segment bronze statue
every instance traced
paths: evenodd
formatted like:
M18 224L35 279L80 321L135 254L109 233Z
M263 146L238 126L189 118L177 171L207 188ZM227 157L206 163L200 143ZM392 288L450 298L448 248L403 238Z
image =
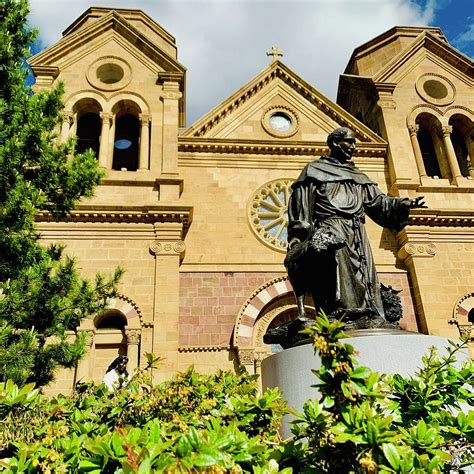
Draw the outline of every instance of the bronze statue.
M399 231L407 224L410 209L426 207L422 196L412 199L386 196L376 184L352 163L351 159L356 147L353 130L346 128L337 128L327 137L330 154L308 164L293 184L288 207L289 220L288 233L288 250L285 263L297 300L299 316L287 331L294 334L310 320L305 313L304 304L305 294L311 294L317 311L322 310L332 318L344 317L353 328L386 327L392 325L394 321L387 321L381 295L381 289L364 224L366 215L383 227ZM265 340L272 342L276 339L270 334ZM281 340L282 334L275 338Z

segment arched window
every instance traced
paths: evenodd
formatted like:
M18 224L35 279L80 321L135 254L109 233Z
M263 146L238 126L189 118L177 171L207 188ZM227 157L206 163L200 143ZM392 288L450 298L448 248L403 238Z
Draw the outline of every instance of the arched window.
M116 329L123 330L127 324L126 320L121 313L107 313L104 317L100 318L96 325L96 329Z
M423 162L427 176L441 178L446 178L450 177L450 172L441 138L437 133L440 125L437 119L433 116L427 113L422 113L417 117L416 122L418 126L417 138L421 153Z
M94 356L92 370L92 377L95 383L100 383L110 363L119 355L128 355L128 350L125 329L127 321L124 315L118 311L109 311L95 321L96 331L94 341Z
M114 143L113 162L113 170L119 170L136 171L138 167L139 153L140 122L136 115L130 113L126 113L116 118Z
M76 153L82 153L89 149L91 149L98 158L99 151L101 128L101 120L98 113L92 112L86 112L79 116L77 127L77 138Z
M470 171L473 167L473 157L470 156L469 149L469 131L472 127L472 121L466 117L459 114L452 116L449 123L452 127L451 140L462 176L466 177L470 175Z
M441 173L434 146L433 140L430 132L425 126L420 126L420 127L417 133L417 137L419 144L426 172L428 176L433 177L440 177Z

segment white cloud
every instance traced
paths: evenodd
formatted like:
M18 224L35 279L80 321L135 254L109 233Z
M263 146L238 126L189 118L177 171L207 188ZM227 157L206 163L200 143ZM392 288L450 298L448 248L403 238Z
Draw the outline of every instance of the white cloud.
M189 125L238 89L267 66L269 60L264 53L274 44L286 53L281 60L303 78L329 97L335 99L339 75L344 71L353 49L395 25L424 26L430 24L441 0L429 0L423 7L410 0L252 0L181 0L143 1L104 0L93 5L138 8L142 9L159 24L176 37L180 61L187 69L187 121ZM88 1L76 0L31 0L31 23L40 28L40 37L46 46L52 44L60 38L61 32L92 4Z

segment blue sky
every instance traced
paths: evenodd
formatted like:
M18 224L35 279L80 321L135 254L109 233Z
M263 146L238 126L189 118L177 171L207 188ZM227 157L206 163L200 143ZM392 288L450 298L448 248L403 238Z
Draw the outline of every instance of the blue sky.
M443 2L439 0L437 7L434 12L434 18L430 23L434 26L438 26L442 28L450 43L462 52L472 58L474 55L474 0L447 0ZM426 5L426 0L420 0L416 2L421 5Z
M178 45L178 59L187 69L187 126L191 124L241 87L270 64L265 52L276 44L285 54L281 60L303 78L331 99L335 100L339 78L355 48L394 26L440 26L453 46L470 56L474 56L474 0L31 0L30 23L40 28L40 40L34 52L59 40L63 31L91 5L141 9L175 37Z

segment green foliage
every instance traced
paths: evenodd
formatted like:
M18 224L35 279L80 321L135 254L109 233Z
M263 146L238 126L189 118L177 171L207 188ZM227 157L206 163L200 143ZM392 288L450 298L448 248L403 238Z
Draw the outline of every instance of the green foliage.
M0 411L2 422L0 437L0 457L11 472L121 472L125 473L140 472L245 472L272 473L281 472L274 453L279 451L277 428L286 409L277 390L271 390L259 395L255 376L219 372L213 375L199 375L192 368L171 380L153 387L146 371L139 373L127 387L110 394L104 386L82 385L74 395L49 400L28 386L21 390L11 382L0 386Z
M397 375L390 377L372 372L369 368L357 366L353 347L343 342L343 322L330 322L324 314L318 317L314 326L306 331L314 338L313 346L321 358L322 368L314 372L319 379L320 400L306 402L303 413L296 419L293 431L297 439L302 439L304 465L318 472L339 473L351 472L358 473L436 473L452 467L473 463L472 449L474 424L474 411L464 412L467 406L473 406L474 368L472 361L455 366L455 353L462 347L452 343L446 356L440 357L434 348L423 359L423 365L414 377L404 377Z
M316 371L321 399L307 401L294 422L294 439L280 440L277 427L287 410L278 390L257 391L256 376L221 372L211 375L200 375L191 368L169 381L153 386L149 375L161 360L152 354L146 354L147 368L138 372L127 386L111 394L104 386L80 385L72 396L48 400L30 385L20 388L10 381L0 385L0 461L9 472L141 472L278 473L361 473L404 474L456 472L458 468L473 463L474 413L465 408L473 403L474 363L455 364L455 354L459 347L453 344L443 358L433 350L423 360L423 365L414 377L386 376L357 365L353 348L343 342L343 325L320 315L309 331L322 362L322 368Z
M108 279L99 275L93 283L80 279L74 260L63 255L63 247L56 245L46 248L39 245L35 222L39 212L48 212L57 217L65 216L81 197L91 197L102 175L93 152L74 155L74 142L60 143L58 133L62 123L62 86L58 85L53 91L33 93L25 84L26 70L23 62L29 54L29 47L37 33L27 27L28 4L26 0L3 0L0 4L0 328L0 380L12 379L20 384L31 381L41 385L51 380L54 369L58 366L72 367L82 355L84 343L81 337L69 342L66 332L76 328L82 318L102 310L108 297L113 296L122 271L118 270Z

